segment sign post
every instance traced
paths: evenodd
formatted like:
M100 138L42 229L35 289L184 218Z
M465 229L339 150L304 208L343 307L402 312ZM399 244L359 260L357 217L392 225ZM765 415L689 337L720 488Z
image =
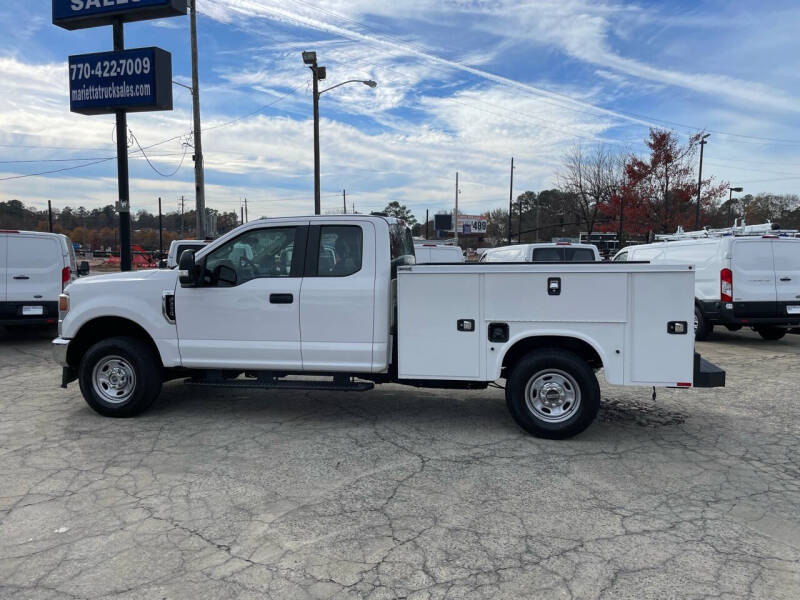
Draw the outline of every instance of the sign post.
M157 48L146 48L124 51L124 23L143 20L185 15L187 10L186 0L53 0L52 10L53 24L68 30L74 30L109 25L113 28L113 52L73 56L69 58L70 84L70 111L88 115L114 113L116 117L117 166L118 170L118 209L120 220L120 265L122 271L130 271L132 267L131 245L127 111L172 110L171 54Z

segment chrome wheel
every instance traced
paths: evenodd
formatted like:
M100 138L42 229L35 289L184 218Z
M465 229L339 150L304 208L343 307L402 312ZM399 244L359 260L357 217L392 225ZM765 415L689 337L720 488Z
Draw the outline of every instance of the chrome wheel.
M109 356L98 361L93 370L92 383L94 391L100 399L111 404L121 404L125 402L133 395L136 385L136 378L134 369L129 361L119 356Z
M580 389L574 378L566 372L556 369L547 369L534 374L528 381L525 388L525 401L528 409L536 418L549 423L560 423L569 419L578 411L581 401Z

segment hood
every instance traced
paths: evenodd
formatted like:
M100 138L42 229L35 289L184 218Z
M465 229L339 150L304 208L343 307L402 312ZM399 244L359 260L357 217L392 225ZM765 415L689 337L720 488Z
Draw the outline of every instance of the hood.
M123 272L117 272L100 275L94 275L82 277L71 283L66 289L67 293L71 290L85 288L89 286L107 285L117 283L129 283L140 282L144 284L150 284L160 282L166 285L174 287L177 280L178 274L177 270L152 269L146 270Z

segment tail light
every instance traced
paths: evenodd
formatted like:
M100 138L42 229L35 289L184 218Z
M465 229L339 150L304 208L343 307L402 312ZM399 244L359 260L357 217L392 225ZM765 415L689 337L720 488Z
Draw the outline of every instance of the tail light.
M726 268L721 270L721 302L733 302L733 288L732 271Z
M62 292L66 286L71 280L71 267L64 267L62 270Z

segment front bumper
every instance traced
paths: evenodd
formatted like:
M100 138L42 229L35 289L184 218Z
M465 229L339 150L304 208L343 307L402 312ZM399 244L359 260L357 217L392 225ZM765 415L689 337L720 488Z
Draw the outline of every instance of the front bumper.
M720 387L725 387L726 372L712 363L702 358L699 353L694 353L694 374L693 387L703 388Z
M53 359L59 366L68 367L67 356L70 340L61 338L54 339L51 346Z

